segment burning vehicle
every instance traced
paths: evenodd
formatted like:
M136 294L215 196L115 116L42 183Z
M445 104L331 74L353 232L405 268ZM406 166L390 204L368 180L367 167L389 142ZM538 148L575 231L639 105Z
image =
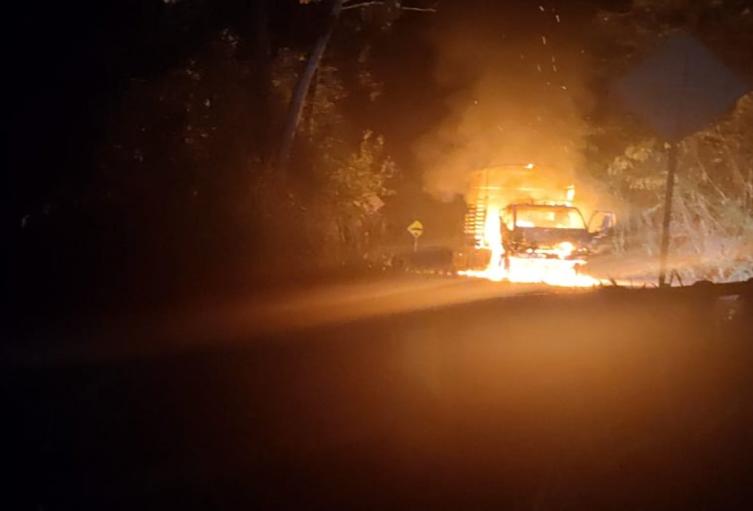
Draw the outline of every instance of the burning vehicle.
M615 224L615 215L608 211L595 211L587 224L578 206L574 205L575 189L573 185L557 188L542 182L542 178L533 173L534 166L530 164L511 168L492 168L477 172L471 182L465 225L466 242L463 248L454 253L453 264L460 275L518 282L543 282L555 285L578 286L593 285L598 282L584 273L585 266L591 256L608 250L610 235Z
M554 204L532 203L509 204L501 213L502 240L505 267L509 269L511 258L527 258L552 259L572 261L578 264L585 264L587 258L593 253L601 252L606 249L603 242L613 226L613 217L606 212L596 212L587 226L579 209L573 206Z

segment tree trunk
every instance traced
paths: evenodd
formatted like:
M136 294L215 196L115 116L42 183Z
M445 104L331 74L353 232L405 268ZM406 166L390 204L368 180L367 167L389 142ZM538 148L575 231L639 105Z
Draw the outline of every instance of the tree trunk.
M313 78L338 20L344 0L332 0L332 5L323 31L317 40L307 60L304 70L299 79L293 92L287 116L277 161L277 170L280 176L284 178L287 172L287 168L297 127L300 120L305 100Z

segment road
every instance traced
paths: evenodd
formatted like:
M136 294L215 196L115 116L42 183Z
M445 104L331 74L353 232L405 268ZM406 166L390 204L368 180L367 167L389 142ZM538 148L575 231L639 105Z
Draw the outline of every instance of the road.
M137 313L65 318L39 333L37 337L54 340L50 343L36 344L14 343L2 346L1 358L7 363L23 366L68 364L158 356L209 345L250 342L263 337L286 334L320 326L376 317L531 294L557 294L588 293L591 289L561 288L540 284L514 284L459 277L452 278L430 274L387 274L362 280L299 286L234 297L175 304ZM595 277L607 285L614 283L628 288L654 285L654 269L642 259L629 264L609 259L595 265Z
M288 334L321 326L493 299L534 293L558 293L579 291L553 288L545 285L496 283L475 279L412 275L394 275L368 280L310 286L272 291L225 300L214 300L163 308L135 316L86 317L64 322L51 333L44 334L66 341L42 347L15 346L2 358L20 365L35 365L95 362L162 355L219 344L253 342L257 339Z
M88 324L78 343L66 342L36 358L20 349L3 362L3 408L10 444L4 459L13 467L3 499L27 509L342 509L743 509L753 502L749 461L753 451L753 351L745 324L719 329L705 300L655 291L586 290L572 291L459 280L393 279L297 290L180 309L183 313Z

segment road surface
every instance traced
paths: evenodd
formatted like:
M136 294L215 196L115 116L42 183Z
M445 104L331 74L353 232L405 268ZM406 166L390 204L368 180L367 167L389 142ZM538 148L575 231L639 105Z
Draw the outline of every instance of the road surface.
M64 321L44 336L56 338L54 343L45 345L13 346L3 359L21 365L36 365L93 362L138 357L148 357L221 344L251 342L271 336L288 334L321 326L371 318L526 294L576 292L583 290L565 290L537 284L494 283L479 279L410 275L401 275L363 281L326 284L273 291L221 301L217 300L163 308L139 315L79 318Z
M409 279L323 287L183 309L181 314L88 322L78 342L60 338L60 349L18 350L3 362L3 415L6 432L4 509L748 509L753 502L750 462L753 451L753 353L747 323L719 327L706 300L651 291L588 290L575 292L473 281Z

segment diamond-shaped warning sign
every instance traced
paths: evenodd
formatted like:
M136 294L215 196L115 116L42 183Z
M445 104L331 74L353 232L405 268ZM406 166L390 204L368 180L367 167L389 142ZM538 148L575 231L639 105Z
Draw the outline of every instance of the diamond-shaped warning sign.
M648 57L617 83L616 92L627 108L638 115L666 140L677 141L703 128L732 107L738 98L750 90L750 86L736 76L701 42L686 33L676 33L666 38Z
M423 232L423 225L420 221L416 220L410 224L407 228L408 232L415 238L417 238L421 236Z

